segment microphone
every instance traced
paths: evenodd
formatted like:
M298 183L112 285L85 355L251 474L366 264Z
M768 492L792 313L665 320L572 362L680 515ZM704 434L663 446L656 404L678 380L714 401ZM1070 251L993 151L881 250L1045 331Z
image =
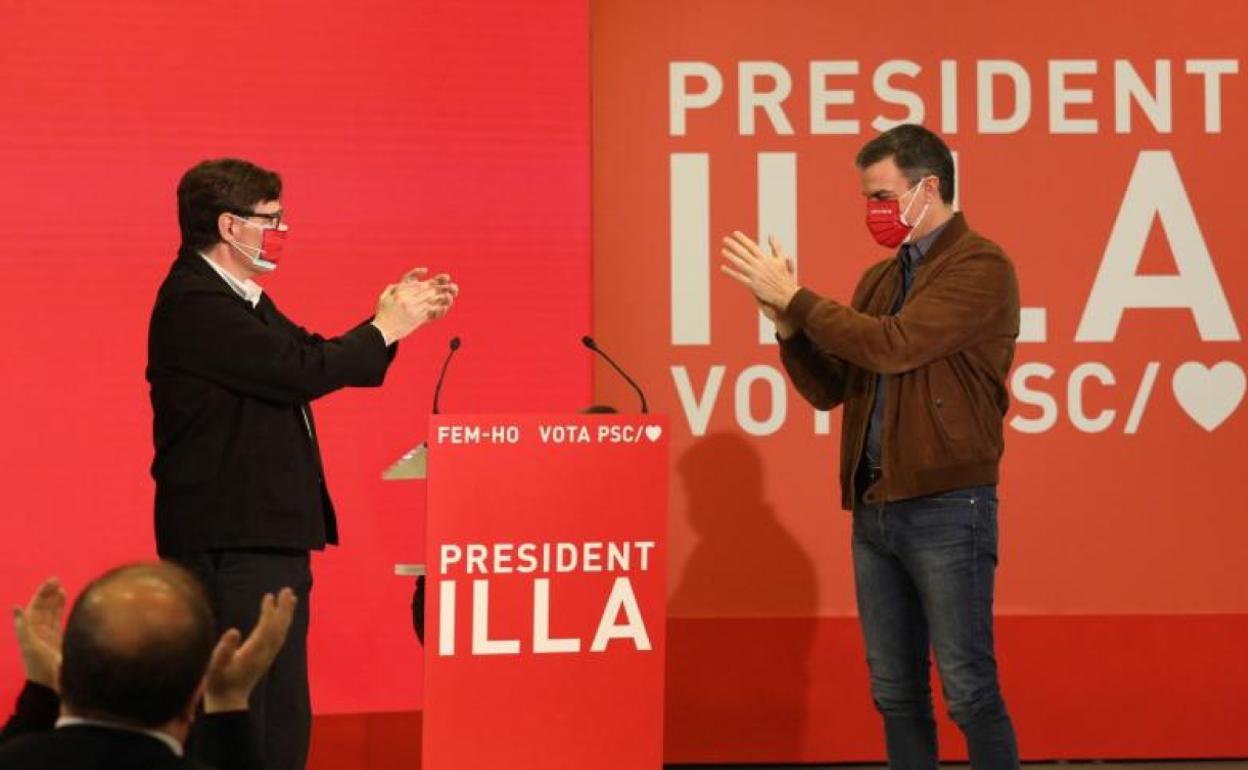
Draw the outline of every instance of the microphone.
M648 414L648 404L644 393L636 381L632 378L609 356L602 350L598 346L594 339L588 335L582 337L582 344L589 349L595 352L609 363L631 386L639 396L641 404L641 413Z
M442 366L435 388L433 399L432 414L436 415L440 414L439 407L439 402L440 394L445 376L451 359L462 343L458 336L453 336L449 342L449 351Z

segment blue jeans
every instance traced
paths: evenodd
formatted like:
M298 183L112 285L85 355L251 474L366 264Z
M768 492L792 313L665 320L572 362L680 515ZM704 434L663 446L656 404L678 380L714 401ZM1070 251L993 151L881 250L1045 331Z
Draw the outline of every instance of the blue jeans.
M937 768L937 741L931 694L929 647L934 650L950 715L966 736L971 766L976 770L1019 767L1018 750L1013 727L1000 691L994 649L992 612L998 537L996 486L983 486L896 502L870 504L858 501L853 516L853 557L860 618L866 646L873 699L884 721L890 767L904 770Z

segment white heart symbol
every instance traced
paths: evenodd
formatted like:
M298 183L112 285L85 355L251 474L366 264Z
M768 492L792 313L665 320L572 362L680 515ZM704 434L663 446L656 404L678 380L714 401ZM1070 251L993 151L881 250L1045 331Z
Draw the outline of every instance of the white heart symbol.
M662 435L663 431L661 426L654 425L645 427L645 434L650 441L657 442Z
M1229 417L1238 407L1245 393L1246 379L1243 370L1233 362L1223 361L1210 368L1195 362L1187 362L1177 369L1172 380L1172 387L1179 404L1195 422L1211 432Z

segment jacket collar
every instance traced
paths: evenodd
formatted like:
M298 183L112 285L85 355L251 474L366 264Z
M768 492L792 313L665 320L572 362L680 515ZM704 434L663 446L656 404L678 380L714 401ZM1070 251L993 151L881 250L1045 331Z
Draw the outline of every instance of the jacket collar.
M222 288L229 292L229 287L225 285L195 249L184 245L179 248L175 265L176 266L206 277L210 277L222 284Z
M954 213L953 217L948 221L934 243L931 246L920 263L920 267L937 262L949 249L956 242L970 230L961 211Z
M956 212L946 224L915 269L914 280L909 293L911 297L930 272L933 265L940 263L950 252L950 248L970 230L961 212ZM878 314L887 313L897 290L902 284L902 270L900 258L889 258L887 266L880 277L881 289L869 303L867 309L871 312Z
M251 304L223 280L201 254L194 249L183 245L179 249L173 268L175 270L185 270L203 278L206 284L210 285L215 291L219 291L233 297L250 308ZM266 294L261 294L260 302L257 306L263 303Z

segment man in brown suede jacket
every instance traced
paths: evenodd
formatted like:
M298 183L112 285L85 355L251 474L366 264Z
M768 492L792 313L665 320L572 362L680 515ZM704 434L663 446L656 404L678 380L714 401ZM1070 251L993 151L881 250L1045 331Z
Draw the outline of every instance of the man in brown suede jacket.
M748 287L777 328L783 363L795 387L819 410L844 404L840 472L843 508L853 511L853 557L860 618L868 655L873 699L883 718L890 763L893 768L937 768L937 742L931 697L929 649L934 648L951 715L967 739L972 768L1010 768L1018 766L1017 741L999 686L993 639L992 605L997 552L997 483L1008 397L1006 382L1019 326L1019 296L1013 265L999 246L971 230L962 214L954 211L954 167L950 150L937 135L917 125L901 125L869 141L857 155L869 231L879 244L899 250L864 273L848 306L798 285L787 257L773 238L769 254L740 232L724 240L724 272Z

